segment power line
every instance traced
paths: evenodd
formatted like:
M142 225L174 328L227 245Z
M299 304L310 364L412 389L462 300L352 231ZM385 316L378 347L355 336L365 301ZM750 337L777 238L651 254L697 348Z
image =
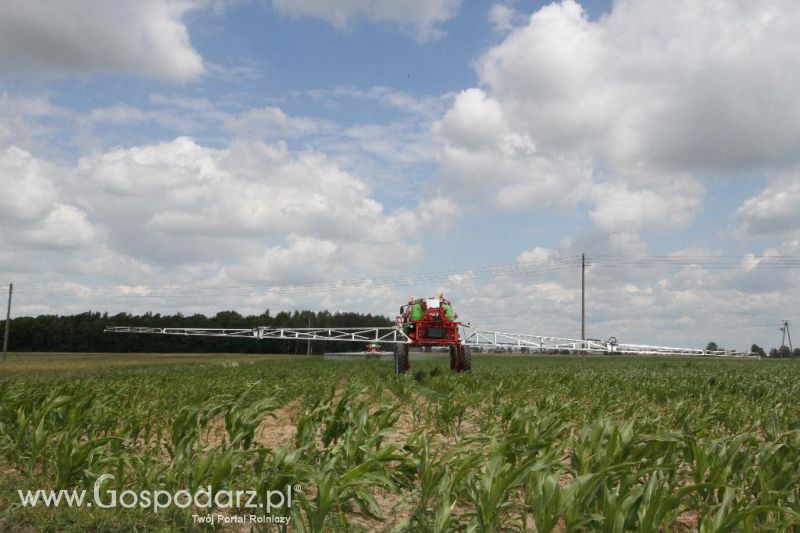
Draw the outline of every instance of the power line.
M650 268L665 266L695 266L707 269L732 269L739 268L747 270L752 270L758 268L786 268L791 269L800 268L800 256L775 256L753 257L750 263L743 262L743 256L703 255L673 256L651 256L615 255L607 254L593 257L597 265L604 268L614 268L627 267Z
M19 286L16 291L29 295L62 295L67 296L133 298L177 298L227 296L279 295L300 292L334 292L378 286L388 288L436 283L458 276L468 279L481 280L509 276L522 277L588 266L605 269L624 268L651 269L670 267L696 267L706 269L750 269L754 268L787 269L800 268L800 256L774 256L754 258L755 263L743 264L741 256L703 255L677 256L662 255L644 256L617 254L602 254L590 257L585 255L584 264L580 255L488 266L470 269L424 272L404 275L290 284L263 284L220 286L163 286L159 287L139 286L115 286L95 287L71 285L67 286Z
M144 298L183 297L239 294L243 293L251 295L260 293L281 294L303 291L330 292L352 289L359 289L369 286L394 287L424 284L446 280L454 276L462 276L466 279L485 279L506 276L520 276L535 275L540 273L574 268L581 265L580 256L576 256L485 267L467 270L455 270L413 274L401 276L368 278L322 282L280 285L276 284L208 287L185 287L165 286L156 288L120 286L101 287L49 286L36 286L22 287L20 291L32 295L51 295L56 294L69 295L129 297Z

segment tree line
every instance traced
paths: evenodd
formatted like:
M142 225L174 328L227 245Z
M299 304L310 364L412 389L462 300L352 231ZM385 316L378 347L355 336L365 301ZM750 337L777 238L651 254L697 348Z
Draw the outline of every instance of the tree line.
M219 338L194 336L104 333L105 326L136 326L151 327L252 329L260 326L301 328L306 327L381 327L392 326L394 322L386 316L346 312L296 310L292 312L282 311L274 315L268 310L261 314L244 316L235 311L220 311L215 316L148 313L137 315L126 313L111 315L107 313L89 312L72 315L42 315L35 317L12 318L8 348L10 352L61 352L180 353L246 353L305 354L308 346L305 341L279 340L270 339L260 340L230 337ZM311 353L318 354L334 351L364 350L366 343L311 341ZM800 348L791 349L787 346L766 350L753 343L751 352L762 356L779 358L800 357ZM709 342L706 350L725 350L713 342ZM0 324L0 335L6 325L4 319Z
M791 349L787 346L784 345L778 348L773 348L768 351L756 344L752 344L750 352L758 355L762 357L787 358L791 358L795 357L800 358L800 348ZM725 349L718 346L717 343L712 341L708 343L706 350L712 351L723 350Z
M261 326L302 328L307 327L383 327L393 325L393 321L384 316L349 312L309 311L280 312L274 315L268 310L259 315L244 316L234 311L222 311L211 317L200 314L185 316L179 313L174 315L146 313L142 315L89 312L73 315L46 315L12 318L8 348L9 352L83 352L196 353L240 353L305 354L307 349L306 341L274 340L258 340L243 338L121 333L104 333L105 326L124 326L198 328L222 328L249 329ZM319 354L329 351L363 350L366 343L328 342L311 342L312 353ZM5 327L4 319L0 324L0 335Z

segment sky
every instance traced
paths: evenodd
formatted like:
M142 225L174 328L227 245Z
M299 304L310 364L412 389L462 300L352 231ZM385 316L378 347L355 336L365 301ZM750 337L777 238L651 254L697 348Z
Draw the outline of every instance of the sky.
M781 345L780 320L796 321L800 286L800 14L793 1L595 0L468 2L460 0L74 0L5 0L0 19L0 284L14 283L13 316L88 312L212 313L230 308L244 314L297 309L348 310L392 315L409 297L446 293L463 321L484 329L576 338L580 333L580 254L586 254L587 337L634 343L703 347L710 341L738 350Z

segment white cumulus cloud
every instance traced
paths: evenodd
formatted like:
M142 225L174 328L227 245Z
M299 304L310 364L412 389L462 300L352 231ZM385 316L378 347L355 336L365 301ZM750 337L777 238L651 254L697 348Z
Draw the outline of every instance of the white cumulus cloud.
M449 228L460 211L450 199L435 196L420 202L416 207L388 211L372 195L370 186L317 152L293 152L284 144L240 140L223 149L208 148L185 136L164 143L115 149L82 158L73 174L77 190L82 191L90 217L108 231L110 247L117 253L139 258L155 266L213 263L211 278L283 282L312 279L344 279L366 274L395 271L422 253L416 238L428 227Z
M701 207L704 191L702 180L709 175L749 172L762 175L800 163L800 130L796 126L800 121L800 42L794 37L800 30L800 12L791 0L760 2L699 2L680 0L667 5L657 0L617 0L609 13L593 21L576 0L565 0L548 4L532 14L526 24L510 24L511 10L501 4L490 12L491 21L508 32L501 42L476 59L479 86L461 92L434 128L443 145L439 157L443 178L460 183L498 206L513 209L587 201L595 203L590 216L599 228L630 239L638 231L686 227ZM777 192L766 191L739 211L755 229L757 213L771 203L770 218L786 208Z
M200 6L200 2L188 0L122 0L111 2L99 0L78 0L67 2L52 0L8 0L3 2L0 20L0 65L6 68L19 69L38 68L49 75L80 74L107 71L131 73L168 80L181 81L195 78L204 72L203 57L191 46L188 30L182 19L187 12Z
M800 105L794 95L800 82L800 43L792 37L800 30L800 14L790 0L753 3L673 1L668 9L658 0L620 0L607 16L592 22L575 0L566 0L544 7L532 15L527 26L516 29L499 45L491 49L478 62L478 71L490 94L501 102L514 128L525 131L544 146L572 150L583 146L620 163L643 161L666 168L730 170L797 160L796 147L800 134L794 126L800 116Z
M799 236L800 234L800 182L796 173L789 173L774 178L766 188L756 195L745 201L736 211L736 217L739 225L739 229L744 236L753 237Z
M627 184L618 182L606 183L597 186L594 194L596 203L589 215L598 227L610 233L632 232L636 233L642 230L661 232L687 228L700 206L699 198L702 193L702 187L691 179L684 179L681 184L677 179L662 191L655 188L633 189Z
M54 181L56 170L46 163L39 160L27 152L16 147L10 147L0 154L0 187L4 192L0 198L0 242L23 249L40 247L49 248L73 248L88 244L95 237L94 229L87 219L85 212L77 207L61 202L63 192L58 189Z
M504 208L521 208L533 205L574 204L589 195L592 175L591 163L586 157L565 153L543 152L536 145L535 140L528 133L511 128L501 102L489 96L482 89L468 89L457 95L453 107L432 128L445 141L439 155L440 171L445 180L466 185L466 192L473 194L488 195L492 204Z

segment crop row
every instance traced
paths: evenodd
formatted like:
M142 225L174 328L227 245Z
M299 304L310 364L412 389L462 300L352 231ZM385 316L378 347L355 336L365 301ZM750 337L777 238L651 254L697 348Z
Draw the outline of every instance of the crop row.
M192 509L172 508L157 515L146 509L89 510L20 509L14 488L90 488L101 474L114 474L103 490L154 488L194 491L210 485L212 491L253 488L261 498L288 485L302 487L291 510L293 530L534 531L789 530L800 526L800 419L796 402L800 372L791 362L730 362L675 360L590 360L585 366L574 360L484 358L471 375L451 375L438 363L422 362L411 375L397 376L382 362L274 361L236 367L184 367L98 374L79 379L18 378L0 381L0 464L14 481L0 487L1 519L38 528L56 521L56 529L202 528L191 520ZM275 440L268 432L274 423L291 425L289 438Z

